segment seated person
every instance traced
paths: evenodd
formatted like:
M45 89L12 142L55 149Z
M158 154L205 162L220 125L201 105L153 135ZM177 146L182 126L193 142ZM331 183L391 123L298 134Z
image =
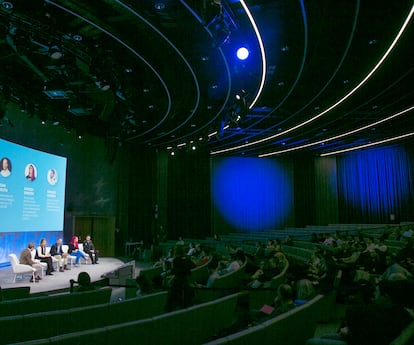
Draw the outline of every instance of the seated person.
M77 267L79 263L80 258L81 258L85 259L85 255L79 250L78 242L78 238L77 236L73 236L69 244L68 253L70 255L76 257L75 263L75 267Z
M27 248L22 251L20 255L20 264L27 265L32 267L37 270L36 271L36 277L34 274L30 280L30 282L37 282L41 279L38 273L42 269L42 265L38 262L34 261L32 258L32 253L35 249L34 248L35 246L33 242L30 242ZM34 275L35 276L35 280L33 280Z
M63 253L62 242L63 242L62 238L58 238L55 244L52 245L50 252L51 256L52 256L57 259L60 273L65 271L63 270L70 270L67 266L67 261L68 253Z
M83 249L86 254L88 254L91 260L92 264L98 264L99 255L99 251L95 249L95 247L91 239L91 235L87 235L84 242L83 243Z
M336 334L328 334L319 338L315 338L308 340L307 345L357 345L364 344L387 345L400 334L403 329L412 321L412 318L406 309L399 303L395 303L395 299L401 291L394 285L401 282L389 281L381 281L377 288L377 293L374 300L374 288L369 289L367 286L368 282L360 286L361 302L348 308L345 315L345 323Z
M291 286L287 284L281 284L277 290L277 295L272 305L265 305L259 310L251 310L251 319L257 321L265 321L272 318L289 311L295 308L294 299L294 294L293 290Z
M148 277L144 275L145 276L137 276L136 278L137 290L136 295L137 297L141 297L148 294L152 293L152 284Z
M240 269L243 264L245 260L245 258L244 254L242 250L236 250L236 252L235 253L230 255L231 259L226 268L220 271L220 274L223 275L237 270Z
M77 292L91 291L96 289L94 285L91 283L91 279L88 273L86 272L80 272L78 275L77 282L72 279L70 281L70 293ZM78 287L74 287L75 284L78 284Z
M315 297L316 293L313 283L310 280L306 279L300 279L296 284L296 298L294 301L295 306L298 306L302 305L306 303L314 297Z
M45 262L47 265L46 275L53 275L52 272L54 271L52 258L51 254L46 252L46 250L47 242L45 238L42 238L36 252L36 259L40 260L40 262Z

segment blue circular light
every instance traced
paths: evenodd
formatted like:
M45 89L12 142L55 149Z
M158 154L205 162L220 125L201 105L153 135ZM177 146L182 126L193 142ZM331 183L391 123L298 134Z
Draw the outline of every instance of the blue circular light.
M244 60L248 58L249 54L249 50L247 48L243 47L242 47L237 50L237 56L240 60Z

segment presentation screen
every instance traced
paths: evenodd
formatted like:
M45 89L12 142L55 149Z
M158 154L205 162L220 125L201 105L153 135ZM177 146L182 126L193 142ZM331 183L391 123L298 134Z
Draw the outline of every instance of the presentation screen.
M32 232L63 231L67 158L62 157L29 148L0 139L0 233Z

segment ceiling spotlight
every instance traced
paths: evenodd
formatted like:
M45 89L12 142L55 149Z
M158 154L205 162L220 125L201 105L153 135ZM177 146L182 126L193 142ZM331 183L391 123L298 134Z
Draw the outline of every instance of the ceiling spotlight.
M242 47L237 50L237 55L238 59L243 60L247 59L249 55L249 51L246 47Z
M155 9L157 10L161 10L165 9L165 3L161 2L158 2L154 4Z
M50 57L55 60L59 59L63 57L63 54L61 50L58 46L55 45L50 48L49 53Z
M175 152L173 151L171 151L170 155L173 156L175 155Z
M196 146L194 145L191 147L192 151L195 151L196 150Z
M368 41L369 46L370 45L373 45L377 43L377 40L376 39L372 39Z
M285 52L289 50L289 48L287 45L283 47L282 46L281 51Z
M13 4L12 3L8 1L4 1L2 4L3 8L7 9L11 9L13 8Z
M83 37L81 35L77 34L74 34L76 35L72 35L74 36L72 37L74 41L78 41L76 42L82 41Z

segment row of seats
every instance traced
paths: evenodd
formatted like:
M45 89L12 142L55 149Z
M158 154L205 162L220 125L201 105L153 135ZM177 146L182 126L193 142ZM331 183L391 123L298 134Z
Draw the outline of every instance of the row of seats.
M207 341L211 336L230 326L233 321L235 313L237 301L242 293L237 293L223 298L192 307L136 321L117 323L109 326L92 328L85 330L49 337L45 337L28 341L14 342L14 344L60 344L64 345L71 344L83 344L86 342L90 344L109 345L120 343L138 343L142 345L164 344L175 345L187 344L185 345L199 344ZM99 315L89 315L90 318L99 317ZM119 313L114 315L114 319L120 316ZM105 314L100 316L102 318L109 317ZM54 321L59 324L60 320L58 319ZM42 327L37 324L36 327Z

